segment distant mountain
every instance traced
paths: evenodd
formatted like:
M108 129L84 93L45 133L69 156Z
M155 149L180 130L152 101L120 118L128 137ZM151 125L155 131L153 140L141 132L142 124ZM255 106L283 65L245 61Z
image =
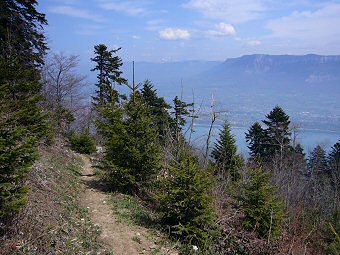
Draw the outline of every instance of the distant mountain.
M136 82L141 82L146 79L150 79L158 90L160 95L165 96L168 100L181 93L181 82L184 89L184 97L187 101L191 101L193 90L197 101L205 100L202 106L207 106L207 111L202 107L203 116L208 110L209 100L212 94L220 108L228 110L230 119L237 125L247 126L255 120L259 120L277 104L282 105L295 121L305 128L315 128L340 130L340 56L324 56L311 54L302 56L288 55L272 55L257 54L244 56L237 58L231 58L224 61L190 61L163 63L135 62L135 76ZM132 81L132 63L125 63L123 68L124 76Z
M327 82L327 83L340 81L340 56L323 56L311 54L302 56L284 55L269 55L258 54L254 55L248 55L238 58L228 59L218 66L205 74L209 78L213 77L219 81L232 78L243 81L247 79L251 79L253 83L273 81L277 83L287 84L299 82L316 83Z

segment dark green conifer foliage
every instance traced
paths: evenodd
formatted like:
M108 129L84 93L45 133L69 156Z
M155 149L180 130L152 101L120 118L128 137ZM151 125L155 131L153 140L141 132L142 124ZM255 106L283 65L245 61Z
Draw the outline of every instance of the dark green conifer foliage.
M125 191L132 192L136 192L141 189L149 186L154 180L160 168L160 153L158 143L157 128L153 125L154 121L148 105L146 105L140 93L137 93L134 98L131 96L129 101L124 103L123 109L118 109L115 114L112 114L112 119L109 123L108 132L106 132L105 142L107 153L105 160L106 164L110 167L110 171L111 179L115 186ZM124 114L124 118L120 117Z
M267 119L262 122L267 126L266 133L267 138L269 143L266 147L269 155L273 155L276 153L281 153L281 154L289 148L290 141L290 137L291 133L289 129L290 122L289 117L283 110L281 107L277 106L266 116Z
M248 147L250 151L250 155L255 159L262 159L266 156L266 152L267 142L268 144L266 132L261 126L259 122L255 122L250 128L246 134L246 140L249 145L248 146Z
M94 97L94 104L98 106L106 105L106 103L117 102L118 100L118 93L115 88L116 84L120 85L126 83L125 79L121 77L122 72L119 70L123 63L120 57L115 55L121 48L114 50L108 50L107 46L103 44L99 44L94 47L95 51L94 50L95 57L90 60L94 61L97 65L90 71L98 71L97 78L97 83L96 85L98 88L96 97Z
M24 195L28 189L23 185L23 180L28 170L32 165L37 156L36 143L46 134L46 122L39 104L42 99L40 93L41 88L39 67L43 62L43 58L46 48L45 39L42 33L42 26L47 23L44 14L40 13L36 10L37 1L9 0L2 0L0 3L0 117L0 219L18 211L25 202Z
M250 171L249 180L244 185L243 195L240 197L241 207L245 214L243 224L246 229L250 231L254 231L258 236L260 238L274 239L279 236L281 229L281 223L283 216L283 211L281 203L277 197L275 188L270 183L270 174L260 169L251 169Z
M229 177L230 176L233 181L237 181L240 177L239 168L243 165L243 160L241 156L237 152L236 141L231 131L230 126L228 122L224 122L224 123L220 132L219 137L215 143L215 145L211 153L211 156L216 164L218 168L222 170L225 176Z
M88 154L90 154L96 151L96 146L94 138L87 132L83 132L78 134L73 131L69 135L69 139L71 147L73 150L79 153Z
M304 150L301 144L299 143L295 146L294 151L295 153L302 156L304 158L306 154L305 155Z
M178 96L176 96L173 101L174 105L173 112L172 112L174 116L174 129L176 134L180 133L185 125L186 123L186 116L187 118L190 114L190 110L189 112L188 107L192 106L192 103L189 104L179 99Z
M172 236L179 239L184 242L188 242L192 244L203 245L209 237L209 233L213 226L215 217L214 210L212 206L212 198L208 193L211 189L212 183L208 173L201 168L193 156L181 154L179 162L172 162L169 167L168 172L169 176L164 181L164 191L160 201L161 204L159 209L162 214L162 221L167 226Z
M319 145L316 147L315 147L310 156L308 160L308 165L310 172L312 176L321 175L327 172L327 162L326 153L324 149Z
M181 148L181 146L185 146L185 140L183 134L182 135L183 128L186 124L186 118L190 116L190 111L188 108L194 104L192 103L189 104L181 100L176 96L173 101L174 105L172 113L172 122L170 126L171 134L171 136L174 141L174 147L175 155L176 159L178 159Z
M340 177L340 141L339 141L335 144L334 144L328 156L328 164L331 172Z
M171 108L171 106L165 102L164 98L162 97L158 97L157 92L153 85L152 84L149 80L146 80L143 84L143 88L141 89L141 93L145 101L145 102L149 107L152 115L154 119L154 126L158 129L159 137L159 138L162 142L165 138L171 122L171 117L167 110Z

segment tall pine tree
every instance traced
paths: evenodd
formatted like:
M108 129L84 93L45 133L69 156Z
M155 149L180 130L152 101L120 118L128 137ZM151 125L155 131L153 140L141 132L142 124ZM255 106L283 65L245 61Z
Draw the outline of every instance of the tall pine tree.
M277 106L266 116L266 120L263 120L263 122L267 127L266 131L266 135L268 140L268 145L266 145L266 149L271 156L277 153L281 155L289 148L291 131L289 130L290 120L289 116L285 113L281 107Z
M226 121L223 125L218 138L212 151L211 156L219 169L223 172L224 177L230 177L234 181L238 180L240 176L239 169L242 165L243 161L242 157L237 153L236 141L233 135L232 135L229 123Z
M246 134L246 140L249 144L248 147L250 151L250 155L255 159L261 159L265 158L266 154L266 150L267 144L268 143L267 138L266 131L261 127L260 123L256 122L250 127L250 128Z
M150 107L151 114L154 118L154 126L158 129L159 137L160 141L164 141L165 138L168 131L169 131L169 127L171 122L171 117L167 110L171 108L171 106L165 102L164 98L162 97L158 97L157 92L152 83L148 80L146 80L143 84L143 88L141 89L141 93L144 99L146 104Z
M14 212L18 211L25 202L24 194L27 190L23 182L27 172L37 157L37 152L36 147L39 140L45 135L46 129L46 124L40 104L42 98L40 92L41 88L39 67L43 64L43 57L47 48L44 35L42 33L43 27L47 22L44 15L36 10L37 1L33 0L29 1L19 0L2 0L0 3L0 117L0 219L10 215Z
M108 50L107 46L103 44L98 44L94 48L95 57L90 59L97 64L91 71L97 71L97 83L96 85L98 89L96 97L94 97L94 101L95 105L100 106L104 105L108 103L118 102L118 93L114 85L120 85L127 82L125 79L121 77L122 71L121 73L120 68L123 64L121 58L115 54L122 48L120 48L113 50Z

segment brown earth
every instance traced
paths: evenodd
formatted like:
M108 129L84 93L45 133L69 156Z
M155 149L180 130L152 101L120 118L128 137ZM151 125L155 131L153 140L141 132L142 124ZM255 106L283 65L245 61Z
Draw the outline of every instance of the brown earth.
M125 224L119 221L113 212L112 206L110 204L110 193L105 192L105 183L101 182L94 174L94 170L89 159L85 156L81 156L84 162L82 181L86 184L86 188L82 197L83 206L87 208L89 212L89 215L93 223L98 226L101 230L100 238L108 250L111 250L113 254L118 255L152 254L178 254L172 252L167 249L162 248L162 250L156 251L159 248L152 239L151 235L146 228L139 226Z

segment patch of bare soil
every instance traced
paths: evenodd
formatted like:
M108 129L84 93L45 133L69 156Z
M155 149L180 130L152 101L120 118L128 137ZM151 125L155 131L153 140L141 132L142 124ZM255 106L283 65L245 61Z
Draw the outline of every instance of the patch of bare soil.
M100 238L106 246L107 250L112 250L112 254L119 255L151 254L177 254L163 248L161 250L152 239L151 235L146 228L140 226L125 224L119 221L114 213L110 200L110 193L106 192L106 185L96 178L90 161L86 156L82 156L84 163L82 178L87 187L84 192L82 198L82 202L84 207L88 208L89 214L94 224L98 226L101 230Z

